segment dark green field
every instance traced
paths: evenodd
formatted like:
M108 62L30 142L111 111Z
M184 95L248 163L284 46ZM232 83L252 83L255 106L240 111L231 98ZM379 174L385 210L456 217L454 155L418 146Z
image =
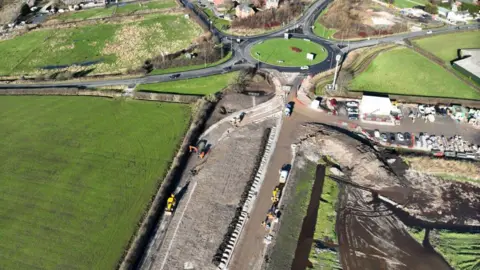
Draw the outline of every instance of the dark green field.
M189 106L176 104L118 100L84 97L17 97L1 96L0 104L0 269L115 269L136 229L143 214L163 177L188 125L191 112Z

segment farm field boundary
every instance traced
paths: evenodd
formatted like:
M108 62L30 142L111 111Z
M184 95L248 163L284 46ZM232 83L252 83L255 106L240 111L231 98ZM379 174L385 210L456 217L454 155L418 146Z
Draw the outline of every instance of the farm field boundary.
M122 96L121 91L105 90L90 90L66 88L45 88L43 89L0 89L0 95L33 95L48 96L46 95L55 96L91 96L100 97L117 98ZM133 99L141 100L154 101L177 103L193 103L202 98L200 95L193 95L166 93L154 93L139 91L132 94Z

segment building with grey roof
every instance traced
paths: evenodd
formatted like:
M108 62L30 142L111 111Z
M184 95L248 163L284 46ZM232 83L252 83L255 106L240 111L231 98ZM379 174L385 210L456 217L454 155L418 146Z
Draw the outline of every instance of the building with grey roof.
M456 69L476 82L480 84L480 48L478 49L460 49L458 53L459 57L457 60L452 61L452 66Z

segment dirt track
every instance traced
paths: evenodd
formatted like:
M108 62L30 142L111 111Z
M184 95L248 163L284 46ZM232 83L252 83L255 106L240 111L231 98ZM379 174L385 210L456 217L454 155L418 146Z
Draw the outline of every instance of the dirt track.
M192 177L188 172L184 174L185 182L190 182L188 189L179 204L171 222L162 246L156 256L152 269L183 269L187 263L198 269L216 269L212 260L223 239L229 225L234 215L247 181L249 180L255 165L256 157L260 151L261 140L266 127L273 122L260 125L255 124L240 128L230 134L216 145L208 155L207 161L200 167L197 175ZM198 164L202 161L198 159L196 163Z
M340 254L341 263L344 269L383 269L387 270L398 269L412 270L416 269L421 270L436 270L451 269L444 259L433 250L425 248L410 236L401 221L384 208L381 211L375 210L375 205L365 200L366 195L365 192L351 187L346 187L340 196L339 201L340 210L337 215L336 231L339 238Z

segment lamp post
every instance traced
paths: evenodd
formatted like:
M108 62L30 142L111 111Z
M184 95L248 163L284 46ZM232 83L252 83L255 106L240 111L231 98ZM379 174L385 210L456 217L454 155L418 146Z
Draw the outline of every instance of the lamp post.
M339 54L337 54L335 58L336 62L335 72L334 76L333 85L333 89L336 90L336 81L338 73L338 68L340 60L342 56Z

